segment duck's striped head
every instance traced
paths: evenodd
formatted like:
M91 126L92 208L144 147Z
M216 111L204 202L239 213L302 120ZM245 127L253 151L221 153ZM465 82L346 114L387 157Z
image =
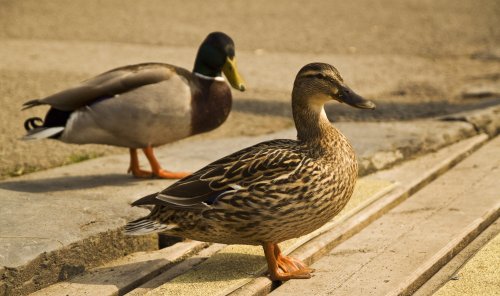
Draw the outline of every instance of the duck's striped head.
M368 109L374 109L376 104L358 95L345 84L337 69L331 65L324 63L311 63L303 67L297 74L294 84L294 92L302 94L295 97L307 100L307 104L321 105L332 99L342 102L357 108Z

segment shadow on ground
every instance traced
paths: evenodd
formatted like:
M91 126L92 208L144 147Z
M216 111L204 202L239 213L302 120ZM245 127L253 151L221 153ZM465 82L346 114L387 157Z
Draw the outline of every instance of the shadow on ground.
M428 102L409 103L405 102L387 102L374 100L377 106L376 110L365 112L361 112L357 109L344 104L332 103L328 103L325 107L326 112L330 119L334 121L378 121L419 119L436 117L460 112L481 109L500 104L500 98L489 98L478 101L468 102L450 102L446 101ZM235 111L260 115L279 116L289 118L292 116L290 102L274 100L253 99L238 99L233 101Z
M110 186L131 186L138 182L142 182L145 180L138 179L122 174L107 174L105 175L71 176L51 178L45 178L33 180L18 180L20 181L13 180L0 183L0 188L13 191L36 193L53 192L71 190L76 190Z
M198 277L196 276L190 277L188 273L176 279L173 284L178 285L216 281L220 281L231 280L248 277L248 266L261 265L265 265L265 260L263 256L234 253L227 253L222 256L215 256L209 260L204 262L203 265L209 265L210 273L203 273L207 276ZM131 285L122 279L124 274L132 274L149 266L154 265L158 266L163 265L166 267L161 270L172 267L176 264L164 259L156 259L114 266L97 268L83 275L72 278L67 282L93 286L98 285L108 286L113 285L119 290L117 294L123 295L142 283L135 282ZM143 288L157 288L157 283L143 284ZM140 281L144 282L157 275L150 275ZM227 269L227 264L232 264L232 269ZM182 262L189 262L193 258L188 258Z

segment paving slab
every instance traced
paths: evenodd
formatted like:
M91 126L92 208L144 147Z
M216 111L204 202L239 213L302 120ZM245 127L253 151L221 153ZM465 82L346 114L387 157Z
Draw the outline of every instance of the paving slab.
M328 254L311 266L318 271L310 281L289 281L274 291L270 295L289 295L293 293L308 295L325 295L333 293L337 295L409 295L472 240L483 230L497 219L500 213L499 193L500 159L498 152L500 148L500 136L491 141L453 168L350 239L341 244Z

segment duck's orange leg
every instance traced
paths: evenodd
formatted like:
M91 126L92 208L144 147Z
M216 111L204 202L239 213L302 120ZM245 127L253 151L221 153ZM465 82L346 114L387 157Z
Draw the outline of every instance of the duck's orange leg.
M133 148L129 148L130 154L130 165L128 171L128 173L132 173L134 177L141 178L151 177L152 173L149 171L145 171L140 169L139 165L139 161L137 153L137 149Z
M190 173L182 172L172 172L165 170L162 169L160 165L153 152L153 147L149 146L145 148L144 147L143 151L147 158L151 166L153 175L159 178L168 179L180 179L190 175Z
M309 268L303 263L300 260L289 257L282 255L281 251L277 244L271 243L263 243L263 247L271 279L274 280L286 281L290 279L307 279L311 277L310 273L314 270Z

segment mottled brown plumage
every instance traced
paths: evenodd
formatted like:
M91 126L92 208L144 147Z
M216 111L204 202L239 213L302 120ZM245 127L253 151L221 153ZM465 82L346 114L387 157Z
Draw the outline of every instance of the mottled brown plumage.
M351 197L357 176L357 164L354 152L347 139L328 121L323 108L324 103L333 99L361 108L374 108L374 104L358 96L344 84L336 69L327 64L315 63L304 66L297 75L292 95L292 108L297 131L297 140L274 140L263 142L236 152L210 164L160 192L136 201L133 205L154 204L154 208L149 216L129 223L126 227L127 233L138 234L153 232L162 232L198 240L230 244L263 245L272 279L308 278L311 270L298 261L281 255L277 243L306 234L318 228L338 214Z

